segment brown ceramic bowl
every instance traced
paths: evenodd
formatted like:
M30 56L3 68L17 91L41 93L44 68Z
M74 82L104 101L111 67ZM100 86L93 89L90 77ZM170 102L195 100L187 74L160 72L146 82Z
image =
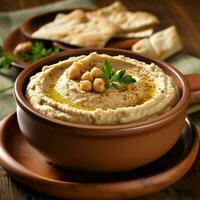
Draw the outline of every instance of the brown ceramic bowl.
M17 105L17 116L20 129L24 136L30 144L50 161L65 168L82 171L95 172L114 172L132 169L149 163L157 159L166 153L176 142L180 136L185 123L186 111L190 97L190 93L188 84L183 75L174 68L164 62L154 59L129 51L113 49L81 49L68 52L62 52L56 55L45 58L35 63L29 68L25 69L19 76L16 82L14 93ZM175 107L163 114L145 121L120 125L105 126L87 125L74 123L70 123L51 118L34 110L26 99L24 94L30 77L41 70L44 65L49 65L68 58L72 56L86 55L94 51L101 53L105 53L111 55L124 55L128 57L133 58L149 63L153 62L163 69L165 73L173 77L175 84L179 87L181 95L180 100Z

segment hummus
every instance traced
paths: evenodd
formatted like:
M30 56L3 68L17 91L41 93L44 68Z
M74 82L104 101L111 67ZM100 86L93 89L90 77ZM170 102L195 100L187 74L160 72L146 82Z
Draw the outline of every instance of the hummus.
M89 55L82 55L78 57L72 57L68 59L49 66L44 66L42 71L31 77L26 90L26 97L32 106L40 112L50 117L62 120L68 122L72 122L85 124L106 125L121 124L145 120L165 112L174 106L177 102L179 98L178 91L173 82L172 78L164 73L163 70L153 63L149 64L120 55L118 56L111 56L104 54L98 54L94 52ZM69 79L68 74L69 68L75 63L82 64L85 69L81 69L81 73L88 71L95 67L101 69L106 59L112 66L112 70L115 71L122 69L126 70L126 74L131 75L135 80L135 82L131 84L124 84L119 88L110 87L106 88L101 92L89 91L83 91L80 87L81 79Z

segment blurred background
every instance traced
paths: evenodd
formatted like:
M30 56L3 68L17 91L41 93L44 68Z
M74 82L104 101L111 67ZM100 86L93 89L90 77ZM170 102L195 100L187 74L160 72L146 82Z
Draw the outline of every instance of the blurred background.
M156 29L161 29L167 26L174 24L178 30L184 46L188 53L190 53L195 56L200 57L200 50L199 46L200 42L200 1L198 0L138 0L121 0L122 3L126 5L127 8L133 11L143 10L144 11L148 11L152 13L156 14L162 23ZM57 2L61 2L61 0L18 0L14 1L10 0L0 0L0 26L1 24L1 19L2 11L15 11L24 9L28 8L32 8L43 5ZM93 7L99 6L103 6L111 4L114 0L70 0L63 0L69 2L72 6L74 2L76 7L80 6L81 7L87 5L93 5ZM53 7L50 9L53 10ZM28 14L31 16L31 13ZM15 28L13 25L13 29Z

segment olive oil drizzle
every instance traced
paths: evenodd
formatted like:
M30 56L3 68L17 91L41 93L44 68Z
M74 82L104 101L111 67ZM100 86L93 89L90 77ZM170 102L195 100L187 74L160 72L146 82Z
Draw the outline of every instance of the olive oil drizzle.
M54 80L52 85L52 82L50 86L45 91L46 95L55 101L60 103L68 105L68 106L76 108L80 110L92 111L98 109L95 107L90 107L82 105L82 103L73 103L70 99L66 99L62 98L62 96L56 91L55 86L57 80ZM142 104L146 101L150 99L154 96L155 92L155 86L152 81L147 80L149 79L144 78L143 80L146 84L147 88L144 98L139 101L137 105L141 105ZM100 109L107 110L103 108L102 108Z
M68 106L83 110L91 111L97 109L94 107L90 107L84 106L80 103L74 103L70 100L68 99L64 99L60 96L62 95L59 95L55 88L56 87L53 87L49 88L46 92L47 96L54 100L55 101L63 104L70 105Z
M153 97L155 93L155 86L156 85L152 84L153 83L147 80L144 81L150 86L147 86L146 94L144 100L143 104L146 100L147 101Z

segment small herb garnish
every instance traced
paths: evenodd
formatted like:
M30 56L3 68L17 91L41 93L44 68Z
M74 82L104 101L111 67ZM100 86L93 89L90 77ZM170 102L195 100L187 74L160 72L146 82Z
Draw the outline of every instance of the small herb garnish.
M122 84L131 84L136 82L136 80L131 76L133 75L125 75L126 70L125 69L121 69L114 72L113 70L112 72L112 65L108 62L110 61L105 60L104 63L104 67L103 65L102 70L103 78L105 82L105 87L107 88L112 87L116 89L119 89Z
M31 63L44 57L50 55L54 54L59 52L59 48L53 48L55 47L47 48L45 47L43 43L44 42L39 41L35 41L37 42L34 42L33 46L30 51L31 52L25 52L20 54L20 58L23 60Z
M9 69L11 66L11 62L15 61L15 57L10 55L7 55L3 50L1 46L0 49L0 69ZM13 88L13 85L10 86L5 88L0 88L0 94L1 94Z
M11 66L11 64L14 60L15 62L15 57L11 55L7 55L0 46L0 69L9 69Z

